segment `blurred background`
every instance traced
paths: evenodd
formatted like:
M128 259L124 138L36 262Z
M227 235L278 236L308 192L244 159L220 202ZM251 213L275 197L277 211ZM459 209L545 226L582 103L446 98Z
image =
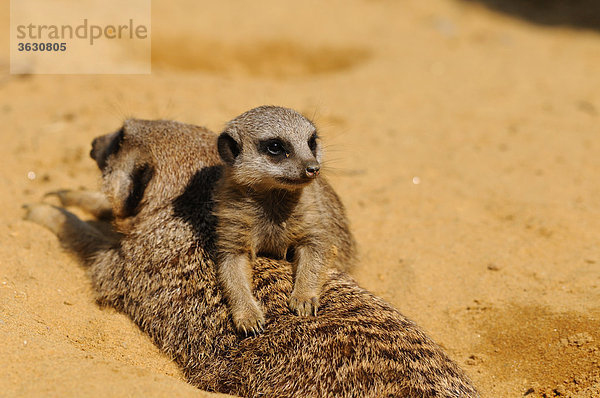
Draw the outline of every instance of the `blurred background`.
M125 118L168 118L220 130L229 119L260 104L275 104L295 108L317 122L325 146L326 174L346 205L362 259L354 274L359 284L387 300L426 329L470 375L485 397L600 397L600 55L600 3L596 0L349 0L286 2L264 0L221 2L189 1L152 1L152 73L148 75L9 75L8 28L0 30L0 237L0 362L5 370L0 386L9 396L74 395L80 390L110 396L136 395L159 396L199 396L204 394L187 385L178 370L125 316L96 306L87 278L75 260L62 252L53 234L21 220L21 203L39 201L45 192L61 188L98 188L98 173L88 154L92 138L116 130ZM1 7L3 26L9 27L8 1Z

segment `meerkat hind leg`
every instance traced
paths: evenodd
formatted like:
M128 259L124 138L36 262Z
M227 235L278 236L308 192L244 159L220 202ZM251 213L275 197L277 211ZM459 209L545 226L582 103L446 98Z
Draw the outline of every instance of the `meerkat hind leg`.
M62 206L68 207L69 206L78 207L99 219L104 219L104 220L113 218L112 208L107 198L102 193L93 191L77 190L59 190L46 193L45 197L54 196L58 198Z

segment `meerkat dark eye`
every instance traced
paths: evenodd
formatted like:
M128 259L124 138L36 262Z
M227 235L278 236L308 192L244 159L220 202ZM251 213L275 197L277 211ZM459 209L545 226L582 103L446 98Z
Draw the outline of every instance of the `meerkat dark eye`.
M134 169L130 177L132 182L132 186L131 191L125 201L124 206L123 213L128 216L135 215L138 210L139 205L142 200L147 187L154 174L154 169L149 165L142 165Z
M267 150L269 153L270 154L276 156L282 154L284 151L283 147L280 143L276 142L273 142L267 145Z
M290 156L290 152L287 148L286 143L279 139L275 138L263 140L258 143L258 151L269 156L274 160L281 160Z
M264 148L266 152L267 153L272 156L279 156L287 154L284 146L283 143L278 140L270 140L264 144Z
M313 152L316 150L317 146L317 138L318 138L316 133L314 133L308 141L308 143L309 149Z

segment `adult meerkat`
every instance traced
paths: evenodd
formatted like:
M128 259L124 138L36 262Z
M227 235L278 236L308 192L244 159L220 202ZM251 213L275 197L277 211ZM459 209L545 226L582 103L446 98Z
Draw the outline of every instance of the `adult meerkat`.
M331 187L320 173L322 155L316 128L310 121L294 110L272 106L262 106L246 112L229 122L218 139L218 151L225 165L223 176L216 191L217 244L219 276L230 307L236 328L245 333L256 334L262 330L264 321L263 311L251 292L251 268L257 255L265 255L278 259L287 258L294 263L295 273L294 287L288 302L290 309L300 316L317 315L322 271L328 263L343 271L352 265L355 254L354 240L350 232L342 203Z
M419 328L390 305L361 288L345 273L332 269L325 270L318 317L297 317L288 310L287 301L293 287L292 268L290 262L260 257L256 259L252 283L253 293L265 309L266 330L256 337L244 338L238 334L232 324L214 260L216 219L213 213L213 189L222 172L216 145L217 136L202 128L169 121L128 120L118 132L96 139L93 145L92 156L102 170L103 194L75 191L56 191L64 207L77 204L93 214L113 217L118 234L108 235L62 208L42 204L28 205L26 218L47 227L57 235L64 246L79 257L89 273L98 301L124 311L168 355L181 366L188 381L201 389L243 396L304 397L478 397L477 392L460 368Z

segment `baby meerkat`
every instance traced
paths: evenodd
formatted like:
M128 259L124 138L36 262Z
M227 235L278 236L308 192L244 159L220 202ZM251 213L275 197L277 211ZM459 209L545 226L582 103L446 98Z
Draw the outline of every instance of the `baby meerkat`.
M217 238L217 256L219 276L224 289L236 328L245 333L257 334L263 329L264 315L251 290L251 268L257 254L279 259L286 258L294 264L295 272L294 287L288 302L290 309L300 316L316 315L319 302L321 279L323 268L330 264L339 269L347 270L354 260L355 246L341 202L329 184L320 174L322 153L316 128L312 122L294 110L272 106L262 106L246 112L229 122L218 139L218 151L225 165L223 176L216 192Z

